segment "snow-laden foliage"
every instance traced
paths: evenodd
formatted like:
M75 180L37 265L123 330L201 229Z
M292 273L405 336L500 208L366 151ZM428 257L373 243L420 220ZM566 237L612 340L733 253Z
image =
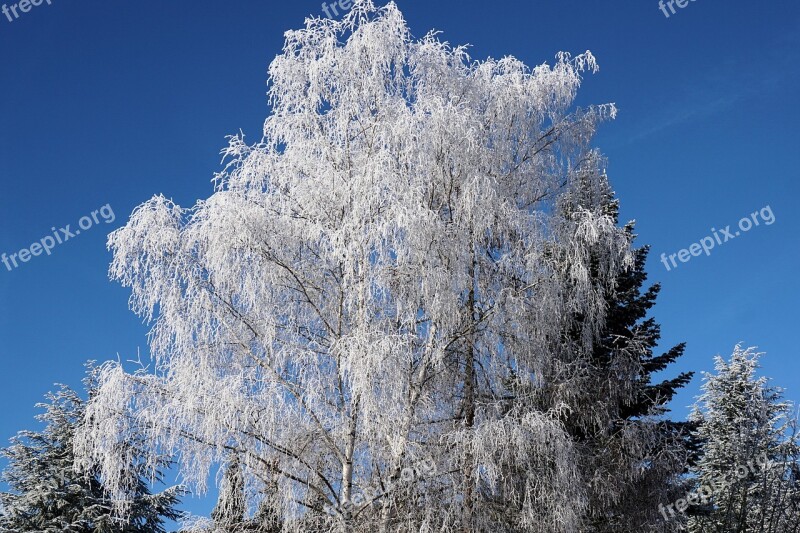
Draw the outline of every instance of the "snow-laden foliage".
M247 510L243 475L237 458L234 456L225 469L225 473L220 488L218 501L211 515L214 524L220 531L231 531L241 528L245 521Z
M692 374L685 373L670 379L654 380L654 374L664 370L683 353L684 345L678 345L660 356L654 353L660 337L660 326L647 314L655 303L660 287L655 285L645 289L647 247L634 250L634 267L621 271L611 284L592 262L591 275L598 291L603 291L607 302L606 322L588 351L581 345L580 314L576 313L563 338L573 340L560 348L557 343L552 349L556 363L544 380L560 387L541 387L535 396L540 410L548 410L559 397L559 388L573 391L565 409L561 420L572 441L581 485L586 489L588 502L584 533L614 533L622 531L672 532L678 524L664 521L657 508L661 501L674 501L686 483L682 480L689 450L689 432L685 423L676 423L662 418L673 395L691 379ZM619 204L606 177L585 174L571 191L560 198L559 209L566 217L587 206L603 205L603 212L618 220ZM635 238L633 222L624 226L632 242ZM601 257L607 252L599 244L592 254ZM572 370L576 364L581 366L579 371Z
M573 348L588 351L604 320L606 289L631 259L629 239L599 202L584 203L567 214L558 206L582 179L602 179L603 159L588 146L599 122L616 114L613 105L572 109L582 74L598 69L592 54L559 54L554 64L531 69L512 57L473 62L464 49L439 40L435 32L414 40L394 3L378 9L368 0L358 0L344 20L308 19L304 29L287 32L284 50L270 65L270 113L261 142L248 146L242 137L232 137L213 195L187 210L158 195L136 209L126 226L110 235L111 276L131 289L130 308L153 323L150 339L156 372L125 373L118 364L106 364L77 447L85 468L96 464L121 499L127 490L111 450L143 428L153 456L176 452L185 481L202 491L212 468L232 454L238 455L251 508L274 479L285 530L454 531L499 524L497 496L514 503L503 513L517 531L577 531L585 501L582 486L576 485L570 440L561 423L561 414L580 393L573 375L582 371L582 361L569 359ZM514 398L520 382L554 391L553 407L542 411ZM428 461L437 474L398 484L404 470ZM391 484L396 489L369 501L362 496L366 488Z
M45 411L36 418L46 426L40 431L23 431L13 438L11 445L0 453L8 462L0 477L11 491L0 493L0 531L4 533L163 533L165 520L180 518L180 513L175 509L182 491L177 486L155 494L151 492L152 481L160 481L166 464L155 460L155 471L149 471L139 457L138 440L129 441L109 452L117 456L118 475L129 489L125 520L116 515L113 503L95 470L83 474L76 473L73 445L75 435L83 421L86 403L75 391L62 385L58 391L47 395L48 402L38 405ZM95 390L96 369L91 366L85 382L90 396Z
M694 533L710 533L720 531L740 531L746 533L786 533L800 531L800 446L791 404L784 400L781 390L769 385L768 379L757 375L761 354L753 349L736 346L730 360L716 357L715 372L707 375L692 417L698 424L697 437L703 444L703 455L693 471L698 486L697 493L704 497L690 518L688 530Z

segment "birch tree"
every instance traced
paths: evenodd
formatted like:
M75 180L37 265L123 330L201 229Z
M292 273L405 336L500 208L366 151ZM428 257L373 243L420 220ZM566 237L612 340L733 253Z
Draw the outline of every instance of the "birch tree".
M159 195L139 206L125 226L110 235L111 277L131 289L130 308L152 323L150 342L155 370L130 374L114 363L105 366L78 447L84 466L97 465L121 499L128 490L109 449L128 438L132 428L145 428L152 455L176 452L184 481L202 492L213 468L231 454L237 455L251 509L269 483L277 480L284 531L482 531L495 526L508 531L577 531L586 501L560 415L577 392L566 378L559 387L543 381L555 364L570 372L580 365L552 351L554 333L575 326L574 344L588 348L597 336L605 315L605 300L590 276L590 268L609 286L631 260L629 238L599 204L584 205L568 217L558 214L557 203L576 186L578 176L602 177L602 160L590 145L597 124L616 115L614 105L572 108L583 74L598 69L592 53L558 55L554 63L530 68L512 57L475 61L460 47L441 41L435 31L415 40L394 3L378 8L368 0L358 0L342 20L310 18L301 30L287 32L284 50L270 65L270 111L261 141L248 145L242 136L232 136L212 196L186 209ZM511 400L518 382L560 391L547 411ZM503 474L514 465L520 470L512 481Z

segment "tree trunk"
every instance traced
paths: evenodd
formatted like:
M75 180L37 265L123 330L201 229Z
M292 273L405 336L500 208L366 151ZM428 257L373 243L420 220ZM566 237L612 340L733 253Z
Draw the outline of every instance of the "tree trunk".
M464 393L464 420L467 431L471 431L475 422L475 390L476 386L475 357L475 330L479 319L476 307L477 261L473 247L473 259L471 269L472 286L469 293L468 310L470 314L470 327L468 337L468 345L466 351ZM462 521L463 533L470 533L473 529L473 509L474 487L475 483L472 464L474 458L468 452L465 457L464 472L464 485L463 489L464 503Z

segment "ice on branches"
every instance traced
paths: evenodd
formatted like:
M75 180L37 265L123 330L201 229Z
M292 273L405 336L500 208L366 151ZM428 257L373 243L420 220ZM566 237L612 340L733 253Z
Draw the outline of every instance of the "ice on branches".
M504 409L511 383L523 379L538 385L553 357L554 334L580 313L581 343L590 343L604 317L604 302L589 271L609 282L630 262L629 240L597 199L583 202L567 216L561 207L589 183L605 183L603 158L589 147L597 124L615 114L613 105L572 109L583 74L598 68L592 54L558 55L554 63L531 69L512 57L473 62L463 47L453 47L432 33L415 40L394 3L381 8L360 0L343 20L308 19L303 29L287 32L283 52L269 66L271 111L261 141L249 146L240 135L231 138L212 196L185 210L160 195L137 208L127 225L110 235L111 277L131 289L131 309L153 323L150 339L155 371L130 375L113 364L103 370L99 392L89 406L81 450L86 464L99 463L112 486L116 466L107 451L135 430L145 432L154 457L166 450L175 453L186 481L201 490L213 466L236 454L253 508L273 481L287 531L304 520L366 528L420 528L407 513L419 504L443 510L436 531L454 531L460 521L486 521L492 512L477 489L485 483L522 503L519 524L541 521L554 531L569 531L584 496L569 489L569 447L554 414ZM365 488L396 479L403 468L425 459L435 461L447 475L421 482L415 491L386 495L355 517L345 511ZM544 457L552 457L548 474L566 491L544 504L533 480L503 485L503 470L514 464L538 472ZM467 500L473 505L457 518L451 510ZM338 510L333 517L320 512L324 506ZM492 439L496 429L510 440Z

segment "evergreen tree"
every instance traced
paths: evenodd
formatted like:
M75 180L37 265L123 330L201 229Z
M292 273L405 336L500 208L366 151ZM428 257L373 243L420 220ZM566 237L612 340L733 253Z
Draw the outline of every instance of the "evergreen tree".
M277 496L278 486L275 480L274 468L267 468L265 474L262 478L264 485L259 495L260 499L256 512L249 518L248 513L248 501L245 487L243 465L237 454L231 453L228 464L225 469L216 506L212 512L210 522L202 521L192 530L201 533L281 533L283 522L276 507L278 503Z
M247 505L242 468L237 456L233 455L225 471L222 483L220 485L220 495L211 516L216 530L228 532L243 531L247 510Z
M264 488L261 492L261 500L255 514L249 523L250 531L257 533L281 533L283 521L280 512L279 487L277 480L277 475L272 467L267 473L267 477ZM309 507L309 513L313 512L312 507Z
M573 326L566 336L566 349L554 346L554 353L566 352L565 367L580 369L556 376L552 384L562 388L561 379L579 382L572 389L581 392L571 400L563 418L580 460L588 499L587 528L595 532L644 531L674 531L677 523L664 523L658 512L660 501L671 501L685 486L681 480L690 452L689 427L683 422L673 422L662 417L668 412L667 406L678 390L691 380L693 373L682 373L671 379L655 380L655 374L665 370L684 354L685 344L679 344L659 356L654 353L660 338L660 326L647 315L655 304L661 286L656 284L644 289L647 278L645 267L649 246L634 250L633 268L622 271L608 284L597 270L600 262L592 261L591 278L606 301L605 319L588 352L581 349L580 332ZM619 206L605 174L595 177L585 172L571 194L565 195L561 208L562 215L568 218L593 205L603 205L606 216L619 223ZM633 222L624 227L631 243L635 239ZM552 392L548 391L546 401L552 402ZM601 256L604 250L594 250L593 255ZM574 323L580 323L583 317L578 314ZM603 168L595 163L588 168Z
M659 503L676 499L687 484L683 479L691 449L688 424L666 420L667 406L677 391L691 380L692 373L682 373L671 379L655 379L655 374L666 369L684 353L683 343L658 356L654 351L661 336L658 324L647 315L654 305L660 288L657 284L645 290L647 247L633 251L633 265L610 279L602 273L602 257L607 251L601 246L589 247L586 261L593 294L602 299L604 311L596 329L585 328L591 317L567 308L564 312L563 328L553 330L548 339L549 364L540 369L537 381L511 372L513 394L507 397L505 418L515 417L522 426L529 416L556 416L556 422L566 430L568 441L560 443L572 459L579 477L570 488L570 498L586 502L581 514L581 531L597 533L675 531L681 526L682 520L664 521L659 512ZM593 210L618 225L618 203L602 169L605 162L596 151L586 158L573 185L566 190L556 214L566 225ZM510 458L502 467L507 484L499 489L483 484L478 487L482 505L493 507L494 531L519 531L518 516L525 504L512 496L530 494L530 473L541 477L541 484L551 483L547 459L525 464ZM567 265L560 273L566 291L578 290L570 282L570 259L554 248L548 250L554 263ZM633 223L623 228L628 241L634 242Z
M62 385L59 390L46 396L48 402L38 405L45 411L36 418L46 425L42 431L23 431L10 440L12 445L0 452L9 462L1 477L12 491L0 493L0 531L11 533L41 532L54 533L164 533L164 519L177 519L181 514L174 508L179 502L179 489L173 487L159 494L151 494L149 479L137 458L136 442L125 443L118 450L126 455L126 476L136 497L131 500L125 521L114 515L112 503L107 497L100 477L94 471L85 475L76 472L73 445L76 428L83 422L85 403L75 391ZM93 391L96 370L89 365L89 373L84 382L90 395ZM161 471L154 472L155 481L161 482Z
M255 533L280 533L282 521L278 513L274 508L274 502L270 502L265 499L259 506L257 512L248 523L248 531Z
M618 276L616 293L610 297L606 325L589 358L592 378L588 380L583 405L575 408L567 423L586 461L590 500L587 519L594 532L644 531L675 531L676 524L662 523L657 506L663 501L671 501L686 485L681 479L691 453L690 426L683 422L675 422L664 417L668 412L667 406L678 390L691 380L693 373L681 373L675 378L656 380L655 374L666 369L684 354L685 344L680 344L659 355L653 353L660 338L660 327L648 314L660 290L657 284L642 292L646 276L644 269L649 247L637 249L634 268ZM578 424L571 424L575 417L588 416L598 409L605 409L605 426L596 425L593 432L587 432Z
M677 511L685 510L686 502L693 504L694 509L689 522L689 531L693 533L751 532L766 533L788 533L800 530L800 487L798 483L798 460L800 456L795 420L791 416L791 404L784 401L781 390L770 386L766 378L757 376L760 354L737 345L730 360L716 358L715 373L706 375L702 393L691 417L698 425L696 436L703 445L701 458L691 472L697 484L694 492L686 500L675 504Z

